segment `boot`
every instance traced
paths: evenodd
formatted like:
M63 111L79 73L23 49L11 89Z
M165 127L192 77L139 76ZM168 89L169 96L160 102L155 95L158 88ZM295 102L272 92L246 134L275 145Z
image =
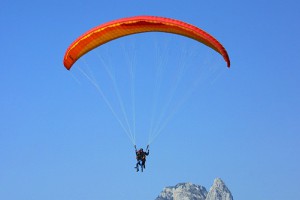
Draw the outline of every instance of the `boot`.
M139 170L139 168L137 166L133 168L137 169L136 170L137 173Z

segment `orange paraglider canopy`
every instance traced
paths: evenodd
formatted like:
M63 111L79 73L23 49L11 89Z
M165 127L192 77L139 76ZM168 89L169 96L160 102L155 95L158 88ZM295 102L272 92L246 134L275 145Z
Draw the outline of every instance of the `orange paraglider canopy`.
M226 50L214 37L197 27L187 23L177 20L168 18L152 16L138 16L134 17L124 18L105 23L94 28L88 31L82 35L71 44L67 50L64 57L64 66L69 70L76 61L82 56L93 49L112 40L128 35L139 33L148 32L164 32L176 34L188 37L200 42L210 47L222 55L224 59L227 63L227 66L230 67L230 60Z

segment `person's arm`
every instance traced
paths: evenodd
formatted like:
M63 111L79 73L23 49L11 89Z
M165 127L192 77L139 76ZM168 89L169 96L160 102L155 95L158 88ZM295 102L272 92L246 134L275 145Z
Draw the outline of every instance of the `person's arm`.
M146 154L148 157L149 153L149 145L147 145L146 152L147 150Z
M135 144L134 146L136 155L138 156L138 151Z

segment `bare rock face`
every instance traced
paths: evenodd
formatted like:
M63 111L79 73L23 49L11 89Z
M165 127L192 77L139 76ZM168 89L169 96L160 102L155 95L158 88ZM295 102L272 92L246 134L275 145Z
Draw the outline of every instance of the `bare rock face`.
M233 200L232 194L231 193L227 187L224 183L220 178L216 178L214 181L214 182L207 195L206 200Z
M213 184L208 193L206 189L206 188L202 186L193 184L191 183L180 183L175 186L166 187L155 200L233 200L233 198L229 190L222 180L218 178L216 179L215 179Z
M207 190L202 186L197 185L190 183L180 183L173 187L168 187L164 188L164 189L156 199L157 200L205 200L207 194Z

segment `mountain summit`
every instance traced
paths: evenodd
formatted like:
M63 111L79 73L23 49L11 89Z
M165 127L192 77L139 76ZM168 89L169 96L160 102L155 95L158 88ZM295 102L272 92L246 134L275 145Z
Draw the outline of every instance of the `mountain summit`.
M216 178L206 198L206 200L233 200L233 198L231 193L225 184L220 178Z
M163 189L163 190L160 194L155 200L233 200L232 194L231 193L225 184L220 178L216 178L212 186L209 191L208 193L206 189L206 188L202 186L193 184L191 183L180 183L174 186L170 186Z

